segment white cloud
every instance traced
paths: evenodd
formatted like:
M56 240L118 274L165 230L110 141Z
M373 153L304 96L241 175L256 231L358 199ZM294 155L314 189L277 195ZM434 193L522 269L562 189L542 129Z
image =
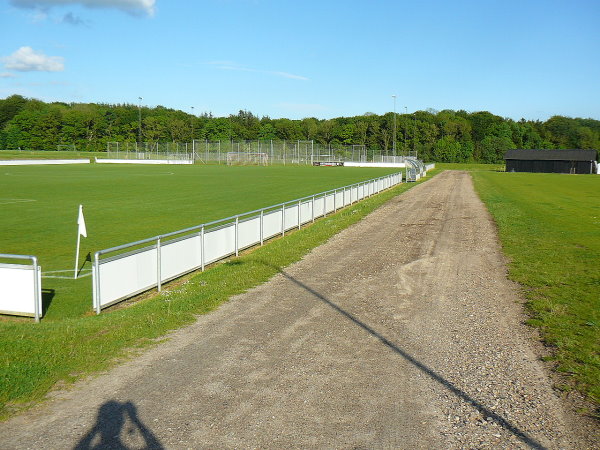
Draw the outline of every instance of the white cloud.
M17 76L12 73L8 72L3 72L1 73L0 74L0 78L14 78Z
M30 47L26 46L20 48L11 55L0 59L4 64L6 69L20 71L34 71L51 72L64 71L64 58L57 56L47 56L40 52L35 51Z
M56 6L75 5L80 5L89 8L113 8L135 15L143 15L152 16L155 11L156 0L10 0L10 3L15 7L27 9L36 9L46 11Z
M257 69L245 67L231 61L214 61L207 63L218 69L223 70L242 71L246 72L261 73L286 78L299 80L308 82L309 78L302 76L280 71L274 71Z

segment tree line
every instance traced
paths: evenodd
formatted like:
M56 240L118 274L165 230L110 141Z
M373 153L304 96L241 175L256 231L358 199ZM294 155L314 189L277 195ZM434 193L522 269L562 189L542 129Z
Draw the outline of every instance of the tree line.
M300 120L260 118L246 110L224 117L214 117L210 114L195 115L161 106L151 108L130 104L48 103L16 95L0 100L0 149L56 150L59 145L73 145L79 151L105 151L108 142L189 142L195 140L311 140L335 148L343 146L358 145L390 155L416 151L421 159L443 162L501 162L505 151L514 148L537 149L600 149L600 120L554 116L546 121L514 120L495 115L487 111L469 112L463 110L419 111L410 114L388 113L381 115L366 113L360 116L329 119L305 118Z

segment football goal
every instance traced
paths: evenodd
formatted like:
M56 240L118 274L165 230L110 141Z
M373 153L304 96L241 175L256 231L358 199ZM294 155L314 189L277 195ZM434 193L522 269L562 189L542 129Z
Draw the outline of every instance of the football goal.
M57 147L57 151L76 151L76 148L74 144L58 144Z
M248 152L228 152L226 162L227 160L227 165L268 165L268 153L256 152L252 153Z

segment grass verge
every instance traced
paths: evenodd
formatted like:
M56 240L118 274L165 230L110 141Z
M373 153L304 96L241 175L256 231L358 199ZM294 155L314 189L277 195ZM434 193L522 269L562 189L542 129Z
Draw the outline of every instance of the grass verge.
M49 390L59 382L71 382L83 376L109 368L119 359L131 354L131 350L151 345L167 332L192 322L197 314L207 313L230 298L266 281L277 273L275 267L285 267L299 260L313 248L323 243L340 231L358 221L395 196L409 189L415 183L400 185L317 221L313 225L294 232L225 263L214 266L204 272L188 276L184 282L175 283L160 294L150 296L129 307L110 310L98 316L77 317L58 321L44 321L36 325L20 322L5 323L0 330L0 419L5 419L26 407L43 399ZM269 266L262 262L269 261Z
M569 382L559 387L565 390L575 388L586 395L595 405L596 411L591 413L599 417L600 391L600 177L579 175L494 173L490 172L473 172L473 177L477 191L497 223L504 252L510 258L509 277L522 286L531 318L528 323L539 328L544 341L552 350L552 357L558 371L567 374Z

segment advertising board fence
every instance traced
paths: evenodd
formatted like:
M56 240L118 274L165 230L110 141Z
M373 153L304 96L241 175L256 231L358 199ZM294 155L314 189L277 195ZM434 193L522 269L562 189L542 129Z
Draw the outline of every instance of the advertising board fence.
M195 270L204 270L205 266L234 255L238 255L241 250L257 245L262 245L264 241L277 236L284 236L286 232L313 221L402 182L402 173L396 173L268 207L166 234L99 251L94 254L92 271L93 287L93 306L97 314L104 308L153 288L161 289L162 284Z
M0 260L29 260L30 264L0 262L0 313L3 314L34 317L36 322L39 322L42 312L41 277L41 268L38 264L36 257L28 255L0 254Z

